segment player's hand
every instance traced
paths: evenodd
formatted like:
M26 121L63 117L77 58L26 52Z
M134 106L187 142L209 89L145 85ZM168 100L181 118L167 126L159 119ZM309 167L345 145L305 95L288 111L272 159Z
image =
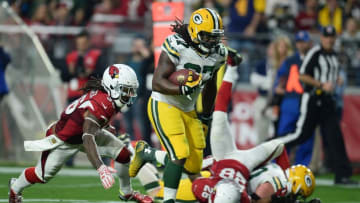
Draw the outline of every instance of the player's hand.
M194 92L195 89L201 85L202 81L202 74L199 74L199 78L198 76L197 80L193 80L192 73L191 71L189 74L189 76L187 81L184 85L180 85L179 87L180 89L180 93L183 95L188 95Z
M229 47L227 47L228 51L227 64L231 65L232 66L237 66L241 63L243 59L242 57L236 50Z
M333 84L329 82L325 82L327 83L323 83L321 87L323 91L324 90L326 92L332 92L334 87L333 88Z
M100 176L100 179L104 188L107 189L111 188L115 181L113 175L112 177L111 173L106 165L105 166L104 164L100 166L97 170Z

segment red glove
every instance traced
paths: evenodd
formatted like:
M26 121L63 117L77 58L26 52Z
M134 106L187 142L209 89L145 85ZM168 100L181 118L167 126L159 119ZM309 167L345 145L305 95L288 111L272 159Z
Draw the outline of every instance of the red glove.
M109 189L113 185L115 181L113 175L112 177L111 173L106 165L105 166L104 164L100 166L97 170L100 176L100 181L101 179L102 184L105 189Z

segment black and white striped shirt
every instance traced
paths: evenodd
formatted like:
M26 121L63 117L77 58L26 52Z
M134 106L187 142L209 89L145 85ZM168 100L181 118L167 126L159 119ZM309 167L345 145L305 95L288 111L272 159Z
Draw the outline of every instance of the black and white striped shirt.
M331 82L335 86L338 78L339 72L339 64L336 53L333 51L325 51L320 45L316 45L311 49L307 53L300 69L300 74L306 74L312 76L316 80L322 82L320 83ZM309 92L314 91L315 87L304 83L304 91Z

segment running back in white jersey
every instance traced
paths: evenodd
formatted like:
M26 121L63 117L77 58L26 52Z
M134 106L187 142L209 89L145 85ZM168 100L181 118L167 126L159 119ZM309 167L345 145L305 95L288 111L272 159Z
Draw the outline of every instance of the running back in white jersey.
M291 186L285 174L285 173L280 166L274 163L270 163L252 172L251 171L249 184L248 187L248 194L254 194L258 186L262 184L267 182L271 184L272 185L275 192L276 193L286 190L286 194L287 193L291 192Z
M211 79L216 71L226 62L227 50L223 44L219 44L215 50L215 52L207 56L203 55L198 52L184 41L179 34L174 34L167 37L164 42L162 46L162 50L167 54L172 62L176 67L176 71L183 69L192 69L197 73L202 75L203 84L201 88L199 88L190 95L191 101L187 96L183 95L167 95L152 91L152 95L151 95L153 99L173 105L181 109L182 111L187 112L194 110L196 100L203 88L205 83Z

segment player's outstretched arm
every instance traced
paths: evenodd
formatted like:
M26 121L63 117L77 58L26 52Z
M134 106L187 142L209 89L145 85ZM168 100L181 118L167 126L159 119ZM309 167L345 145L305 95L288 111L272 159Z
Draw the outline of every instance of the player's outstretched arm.
M155 91L165 94L176 95L182 94L181 93L178 85L173 84L168 78L176 69L175 65L174 65L167 54L163 51L162 51L160 56L158 65L156 69L155 70L152 82L152 90Z
M95 141L95 137L96 135L101 129L100 121L93 115L87 111L84 115L85 121L84 120L83 131L83 137L82 135L84 149L87 156L92 165L96 168L100 176L100 179L104 188L107 189L111 187L114 183L115 181L108 168L102 161L98 151L97 146Z

